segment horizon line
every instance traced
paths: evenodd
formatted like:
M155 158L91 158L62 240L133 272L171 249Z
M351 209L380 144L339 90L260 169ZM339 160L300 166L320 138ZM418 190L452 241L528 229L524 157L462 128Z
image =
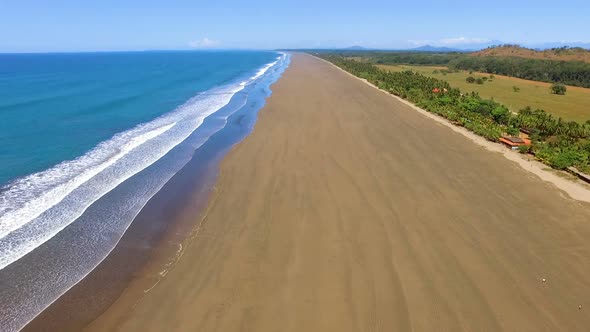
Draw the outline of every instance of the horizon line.
M521 43L499 43L482 47L468 48L470 47L463 48L459 45L455 46L440 46L429 44L419 45L408 47L369 47L357 45L334 47L309 47L287 48L242 48L238 47L218 48L192 48L162 49L156 48L152 49L126 50L75 50L53 51L0 51L0 55L21 55L44 54L75 54L86 53L90 54L95 53L129 53L152 52L209 52L232 51L291 51L324 50L377 51L407 51L416 50L425 47L430 47L450 50L447 52L467 52L481 50L490 47L494 47L506 45L516 45L524 48L537 49L546 49L531 46ZM562 47L576 48L580 46L568 46L566 42ZM586 49L590 50L590 47L579 47ZM582 42L572 42L572 44L577 43L586 43ZM549 47L548 49L555 47Z

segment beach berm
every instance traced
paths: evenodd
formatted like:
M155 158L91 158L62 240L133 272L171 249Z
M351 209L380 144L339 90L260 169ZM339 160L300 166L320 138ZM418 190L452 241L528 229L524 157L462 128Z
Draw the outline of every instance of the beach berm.
M184 215L200 223L183 246L182 256L160 281L139 299L125 293L102 315L86 328L90 331L550 331L588 331L590 316L585 311L590 305L590 204L571 199L550 183L543 181L498 153L492 153L454 131L325 62L308 55L294 53L290 67L272 88L273 93L260 115L253 133L230 152L220 166L220 175L206 210L202 215Z

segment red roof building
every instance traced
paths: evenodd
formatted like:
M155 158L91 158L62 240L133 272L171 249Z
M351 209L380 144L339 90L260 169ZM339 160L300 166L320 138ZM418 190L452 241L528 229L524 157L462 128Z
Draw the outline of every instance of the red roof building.
M530 146L531 142L529 139L512 136L504 136L499 139L500 143L501 142L513 150L517 150L519 146Z

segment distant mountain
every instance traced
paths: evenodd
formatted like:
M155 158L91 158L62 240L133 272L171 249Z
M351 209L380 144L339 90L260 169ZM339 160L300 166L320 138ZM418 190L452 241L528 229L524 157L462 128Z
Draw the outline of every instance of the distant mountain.
M450 46L438 46L429 44L414 48L369 48L358 45L349 46L344 48L331 47L322 48L322 50L353 51L375 51L406 52L438 52L442 53L453 52L474 52L506 45L509 43L497 40L492 40L487 42L475 43L467 43ZM581 48L590 50L590 43L576 42L571 43L557 42L548 42L544 43L522 43L519 45L523 45L530 49L540 51L555 48L560 48L564 47L573 48Z
M341 49L343 50L354 51L359 51L368 50L370 49L361 46L355 45L356 46L352 46Z
M472 43L456 45L451 47L445 46L440 46L426 45L415 48L409 50L411 51L424 52L471 52L476 51L487 48L491 46L504 44L503 42L496 40L480 43Z
M500 46L508 44L508 43L497 40L492 40L487 42L477 43L473 43L457 45L449 47L450 46L439 46L425 45L411 50L426 52L473 52L486 49L488 48ZM556 48L561 48L565 47L570 48L581 48L590 50L590 43L578 42L547 42L543 43L519 43L528 48L536 50L546 50Z
M438 47L429 45L425 45L420 47L409 49L409 51L422 52L460 52L461 50L453 48L443 47Z

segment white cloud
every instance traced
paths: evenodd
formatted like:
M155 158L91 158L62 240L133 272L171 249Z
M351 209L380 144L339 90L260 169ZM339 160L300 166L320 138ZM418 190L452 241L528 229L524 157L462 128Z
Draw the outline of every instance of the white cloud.
M470 44L486 43L491 41L489 39L481 38L471 38L460 36L462 37L444 38L436 40L409 40L410 43L416 45L423 45L428 44L436 46L452 46Z
M218 46L222 44L221 43L220 41L210 39L206 37L203 38L199 40L189 42L189 46L192 48L213 48Z
M439 42L442 45L457 45L466 44L481 43L485 43L490 41L489 39L481 38L471 38L461 37L458 37L454 38L448 38L440 39Z
M432 44L434 42L431 40L408 40L409 43L416 46L420 46L428 44Z

